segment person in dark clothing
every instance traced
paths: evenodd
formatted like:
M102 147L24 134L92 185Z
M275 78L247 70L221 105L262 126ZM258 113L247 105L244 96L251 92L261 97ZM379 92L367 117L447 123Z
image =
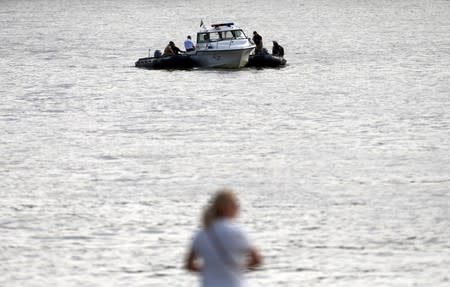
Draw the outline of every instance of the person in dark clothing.
M276 42L278 41L273 41L272 55L274 56L283 57L284 55L284 48L280 45Z
M173 52L171 43L173 43L172 41L165 47L164 51L163 56L173 56L174 54L174 50Z
M257 54L257 55L262 53L263 45L262 37L255 31L253 33L253 42L254 42L256 46L255 50L255 54Z
M174 55L178 55L181 54L181 50L176 46L175 46L174 42L170 41L169 43L170 47L172 50L174 54Z

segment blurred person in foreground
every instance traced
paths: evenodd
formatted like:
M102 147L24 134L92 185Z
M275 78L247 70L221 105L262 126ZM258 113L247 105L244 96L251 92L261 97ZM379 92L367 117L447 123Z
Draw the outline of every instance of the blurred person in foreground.
M221 189L215 195L204 211L203 220L203 228L195 234L186 262L186 268L190 271L200 273L202 278L202 287L244 287L243 274L246 270L258 267L261 263L261 257L258 252L250 243L246 235L233 221L237 216L239 212L239 203L233 191L229 189Z

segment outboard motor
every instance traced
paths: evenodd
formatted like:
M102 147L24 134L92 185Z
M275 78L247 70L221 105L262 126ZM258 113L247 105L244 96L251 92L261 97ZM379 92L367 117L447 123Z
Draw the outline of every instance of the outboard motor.
M162 54L160 50L155 50L154 53L154 57L157 58L158 58L162 56Z

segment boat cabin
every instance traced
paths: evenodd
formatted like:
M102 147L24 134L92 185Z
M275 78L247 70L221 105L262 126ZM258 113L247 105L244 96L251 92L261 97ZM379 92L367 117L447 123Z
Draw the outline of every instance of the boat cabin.
M223 23L221 24L212 24L210 29L205 28L204 30L197 33L197 49L214 49L223 48L227 45L229 49L234 44L238 44L243 40L247 43L247 37L242 29L234 26L234 23Z

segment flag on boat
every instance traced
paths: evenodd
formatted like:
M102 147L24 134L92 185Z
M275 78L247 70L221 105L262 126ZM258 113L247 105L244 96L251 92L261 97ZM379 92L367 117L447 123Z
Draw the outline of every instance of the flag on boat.
M201 18L200 27L203 27L204 25L204 23L202 19Z

